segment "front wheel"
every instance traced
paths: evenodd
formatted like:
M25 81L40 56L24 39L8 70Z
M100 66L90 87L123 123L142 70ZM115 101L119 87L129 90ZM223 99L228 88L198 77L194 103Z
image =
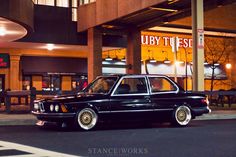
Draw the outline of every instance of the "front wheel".
M79 112L78 111L77 118L77 123L81 129L86 130L90 130L95 127L96 123L97 125L98 117L96 113L93 109L89 108L85 108L83 109Z
M174 110L172 120L174 125L180 126L184 126L188 125L191 120L192 117L190 108L184 105L180 106Z

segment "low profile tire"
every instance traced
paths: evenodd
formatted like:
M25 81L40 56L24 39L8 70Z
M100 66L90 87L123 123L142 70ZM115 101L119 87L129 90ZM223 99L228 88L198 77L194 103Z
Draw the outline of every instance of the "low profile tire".
M96 113L93 109L89 108L86 108L82 109L82 110L78 112L76 121L77 121L78 126L82 129L85 130L90 130L96 126L98 119L98 117Z
M190 108L184 105L180 106L174 110L172 120L174 125L177 126L186 126L188 125L192 118L191 112Z

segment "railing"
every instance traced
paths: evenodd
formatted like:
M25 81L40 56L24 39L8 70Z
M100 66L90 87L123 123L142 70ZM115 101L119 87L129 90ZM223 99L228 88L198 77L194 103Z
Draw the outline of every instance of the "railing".
M78 92L76 91L36 91L35 87L30 90L16 91L10 91L0 92L0 101L1 99L0 105L0 109L3 102L5 107L5 112L10 113L12 112L11 109L12 106L20 105L24 105L29 107L28 111L29 113L32 109L33 110L34 103L33 103L36 98L39 97L48 97L58 95L62 95L75 94ZM233 103L236 103L236 91L232 90L230 91L212 91L197 92L199 93L207 95L209 99L211 107L212 105L217 106L221 105L223 108L224 104L228 104L228 105L230 108ZM23 98L23 102L22 100Z

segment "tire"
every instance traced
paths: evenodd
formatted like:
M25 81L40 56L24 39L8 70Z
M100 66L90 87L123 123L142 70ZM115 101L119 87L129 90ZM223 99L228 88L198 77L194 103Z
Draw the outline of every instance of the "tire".
M187 106L184 105L180 106L174 110L173 114L172 121L175 126L187 126L191 120L192 118L192 116L190 108Z
M90 130L96 126L98 119L97 113L92 109L90 108L86 108L82 109L82 110L78 112L76 120L77 124L81 129L86 130Z

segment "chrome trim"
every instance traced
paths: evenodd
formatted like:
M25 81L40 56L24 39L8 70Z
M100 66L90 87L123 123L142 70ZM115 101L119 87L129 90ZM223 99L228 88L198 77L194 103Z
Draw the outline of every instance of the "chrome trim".
M166 76L160 76L156 75L158 76L152 75L154 76L147 76L149 85L149 91L151 95L158 94L163 94L174 93L178 93L179 92L179 88L174 81L169 78ZM149 78L154 78L152 77L164 78L175 86L177 90L173 91L163 92L152 92L151 90L151 86Z
M147 96L145 95L150 95L150 92L148 88L148 83L147 79L145 75L132 75L128 76L122 76L118 82L117 83L111 94L111 96L136 96L143 95ZM140 93L126 94L114 94L116 90L122 81L122 80L126 78L144 78L146 83L147 92L145 93Z
M174 108L170 108L166 109L153 109L139 110L124 110L110 111L99 111L99 113L120 113L135 112L144 112L159 111L172 111L173 109Z
M42 102L38 102L39 108L41 112L45 112L44 104Z
M76 115L76 113L43 113L34 111L30 112L36 116L40 116L51 117L72 117Z

